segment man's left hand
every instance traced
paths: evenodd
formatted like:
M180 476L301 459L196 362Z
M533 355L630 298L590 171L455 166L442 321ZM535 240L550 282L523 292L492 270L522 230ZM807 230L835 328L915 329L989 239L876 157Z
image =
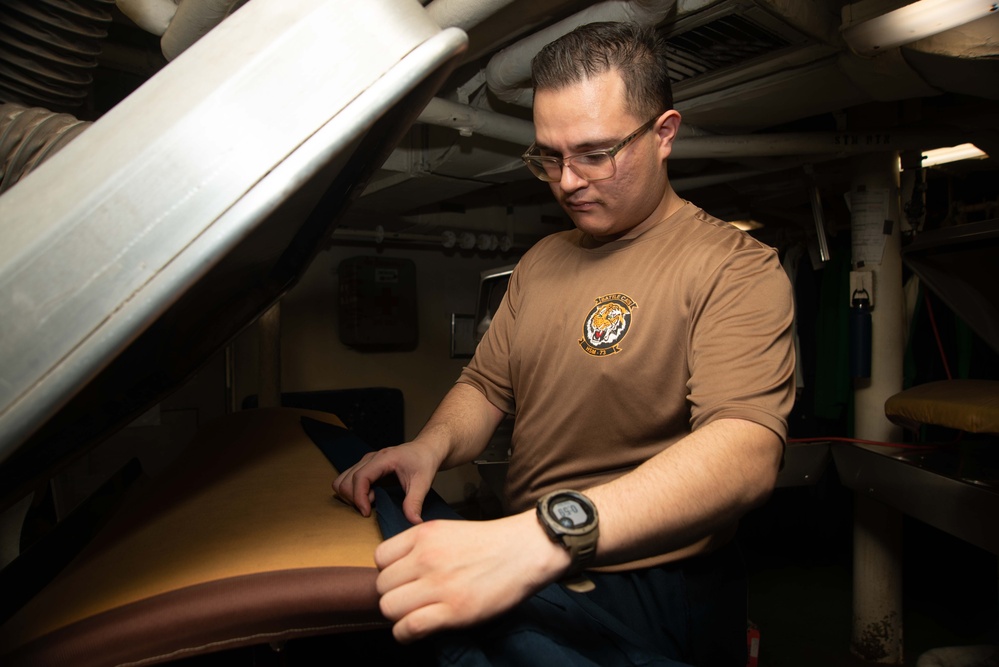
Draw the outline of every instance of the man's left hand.
M492 521L432 521L414 526L380 545L375 552L375 563L381 571L376 581L382 613L395 624L392 632L398 641L405 643L420 639L437 631L468 626L496 616L510 609L562 575L570 565L569 552L550 541L532 511Z

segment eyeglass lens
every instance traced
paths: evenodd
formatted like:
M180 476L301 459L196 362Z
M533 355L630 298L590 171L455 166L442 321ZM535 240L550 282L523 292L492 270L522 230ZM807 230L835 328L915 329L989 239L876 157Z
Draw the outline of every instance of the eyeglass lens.
M532 156L527 159L527 163L533 173L543 180L554 182L561 180L564 163L578 176L585 180L600 180L609 178L614 175L615 167L611 155L606 152L596 152L569 157L568 160L553 157L541 156Z

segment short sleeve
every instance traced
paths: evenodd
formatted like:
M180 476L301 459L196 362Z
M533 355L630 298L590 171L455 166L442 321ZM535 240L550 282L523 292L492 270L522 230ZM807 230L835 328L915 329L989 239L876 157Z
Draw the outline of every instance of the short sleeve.
M794 305L791 285L773 250L762 246L747 246L733 252L710 273L700 292L691 317L688 342L690 378L688 382L692 430L722 418L741 418L766 426L785 439L787 432L787 419L794 402L794 358L793 329Z

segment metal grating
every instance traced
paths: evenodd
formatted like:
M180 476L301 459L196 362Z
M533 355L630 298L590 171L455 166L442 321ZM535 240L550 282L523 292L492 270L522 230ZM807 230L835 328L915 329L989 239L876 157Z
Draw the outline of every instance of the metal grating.
M679 34L672 35L667 38L670 60L670 73L673 84L698 76L706 74L731 66L742 64L752 59L783 49L793 43L786 38L736 14L729 14Z

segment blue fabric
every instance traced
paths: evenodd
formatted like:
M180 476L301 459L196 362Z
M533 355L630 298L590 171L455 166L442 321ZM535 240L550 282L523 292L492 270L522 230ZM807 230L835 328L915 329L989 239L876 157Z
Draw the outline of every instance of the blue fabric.
M366 454L374 450L348 429L316 420L308 417L302 417L301 422L304 430L335 468L339 471L346 470L356 463ZM413 526L402 513L402 503L405 493L395 476L383 480L374 486L376 515L383 537L387 539ZM437 492L431 489L424 502L422 517L426 520L444 519L451 520L462 520L461 516L444 501Z
M586 667L690 667L685 663L665 657L654 645L585 595L568 591L556 583L547 587L509 612L493 620L465 630L442 633L426 640L434 645L439 664L445 667L522 667L559 665ZM303 416L302 427L338 471L347 469L372 449L346 429ZM396 479L388 478L375 486L375 504L379 525L384 537L388 538L413 526L402 513L403 490ZM423 516L425 520L438 519L463 520L435 491L431 490L424 503Z

